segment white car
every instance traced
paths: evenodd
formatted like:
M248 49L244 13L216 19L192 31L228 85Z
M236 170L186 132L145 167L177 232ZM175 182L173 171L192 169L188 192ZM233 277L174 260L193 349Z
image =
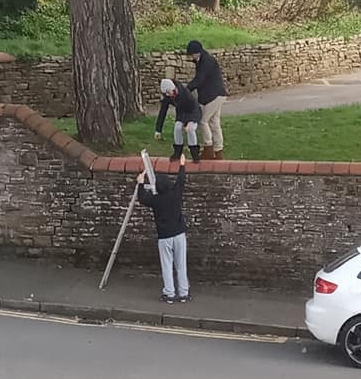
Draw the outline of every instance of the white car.
M342 351L349 362L356 367L361 368L361 247L358 247L327 265L315 275L313 298L306 303L306 325L310 332L319 340L331 344L340 346Z

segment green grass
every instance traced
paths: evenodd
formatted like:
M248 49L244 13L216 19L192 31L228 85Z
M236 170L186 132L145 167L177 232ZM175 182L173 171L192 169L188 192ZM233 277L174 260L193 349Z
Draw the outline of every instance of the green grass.
M254 44L261 40L259 36L255 33L245 30L214 23L208 23L204 24L194 23L194 24L182 26L176 26L171 29L159 30L138 34L138 49L140 52L161 51L169 51L181 49L184 50L187 43L193 39L200 40L208 49L226 47L232 47L244 44Z
M255 44L265 42L281 41L294 39L316 37L338 37L342 36L347 38L361 32L361 13L349 13L339 16L335 16L323 21L313 21L297 26L286 24L275 25L267 29L249 30L231 27L211 21L205 21L195 22L189 25L174 25L171 29L167 29L137 33L137 40L138 52L169 51L185 48L187 42L191 39L200 39L207 49L232 47L245 44ZM64 56L70 55L70 42L68 37L58 41L44 35L40 40L33 40L26 38L0 39L0 50L19 57Z
M257 43L261 40L253 33L241 29L237 29L218 24L208 24L194 24L182 26L176 26L172 29L144 32L137 34L137 47L139 53L158 51L167 51L179 49L184 49L188 41L195 38L203 41L207 48L215 48L237 46L237 45ZM19 57L63 56L70 56L70 43L69 39L62 41L54 42L53 39L44 37L42 40L32 40L27 38L5 39L0 39L0 50Z
M32 58L48 56L70 56L70 38L64 40L56 41L53 39L44 37L43 39L33 40L28 38L22 37L23 38L9 39L0 39L0 51L9 53L19 58Z
M361 161L361 106L350 106L312 111L277 113L224 118L223 128L226 141L225 148L226 156L235 159L303 160L330 161Z
M242 116L223 116L222 123L225 142L224 152L227 159L276 160L289 160L344 161L361 161L361 106L349 106L311 111L274 113ZM125 144L123 149L117 153L121 155L138 155L143 148L147 148L151 156L167 156L172 153L173 133L172 119L168 117L164 130L165 141L155 141L153 137L155 121L155 117L147 116L136 121L124 123ZM76 127L73 119L63 119L61 120L54 120L55 124L72 135L76 134Z

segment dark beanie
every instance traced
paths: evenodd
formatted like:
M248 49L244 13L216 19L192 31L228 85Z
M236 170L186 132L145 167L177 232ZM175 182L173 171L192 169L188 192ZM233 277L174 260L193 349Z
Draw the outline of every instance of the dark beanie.
M188 55L201 53L203 50L202 44L200 42L196 40L193 40L189 42L187 46L187 53Z

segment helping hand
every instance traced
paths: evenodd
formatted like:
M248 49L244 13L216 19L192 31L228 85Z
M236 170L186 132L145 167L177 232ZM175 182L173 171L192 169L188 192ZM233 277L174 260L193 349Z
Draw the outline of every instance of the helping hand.
M180 165L183 166L185 165L186 159L184 154L182 154L180 158Z
M142 184L144 183L144 179L145 177L146 171L143 171L143 172L139 174L137 178L137 182L138 184Z

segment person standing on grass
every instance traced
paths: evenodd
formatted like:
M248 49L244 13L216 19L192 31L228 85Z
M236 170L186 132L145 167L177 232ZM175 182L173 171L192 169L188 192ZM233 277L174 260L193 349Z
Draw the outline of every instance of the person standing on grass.
M138 175L137 180L139 184L138 197L140 203L146 206L151 207L154 213L158 237L158 246L164 286L162 293L161 300L171 305L177 300L183 303L192 300L189 291L189 283L187 275L187 252L186 227L182 211L182 197L186 178L185 171L185 156L181 153L179 172L175 183L172 183L166 174L156 174L156 186L157 194L155 195L144 189L144 180L145 172ZM173 274L173 264L177 272L178 296L176 296Z
M223 104L226 100L226 91L224 87L221 69L216 59L205 50L199 41L193 40L187 44L187 55L191 55L196 67L196 74L194 78L187 86L191 92L197 89L198 95L198 101L201 105L202 111L202 118L200 122L200 127L202 135L204 147L200 159L223 159L223 137L221 125L221 109Z
M201 110L197 101L186 87L178 81L169 79L162 79L160 87L163 97L156 124L155 139L161 139L162 135L162 131L166 115L170 104L176 107L176 117L174 127L174 143L173 145L174 151L169 161L178 161L183 151L183 128L186 132L188 145L194 164L199 162L199 146L197 140L197 136L196 132L198 124L201 118Z

